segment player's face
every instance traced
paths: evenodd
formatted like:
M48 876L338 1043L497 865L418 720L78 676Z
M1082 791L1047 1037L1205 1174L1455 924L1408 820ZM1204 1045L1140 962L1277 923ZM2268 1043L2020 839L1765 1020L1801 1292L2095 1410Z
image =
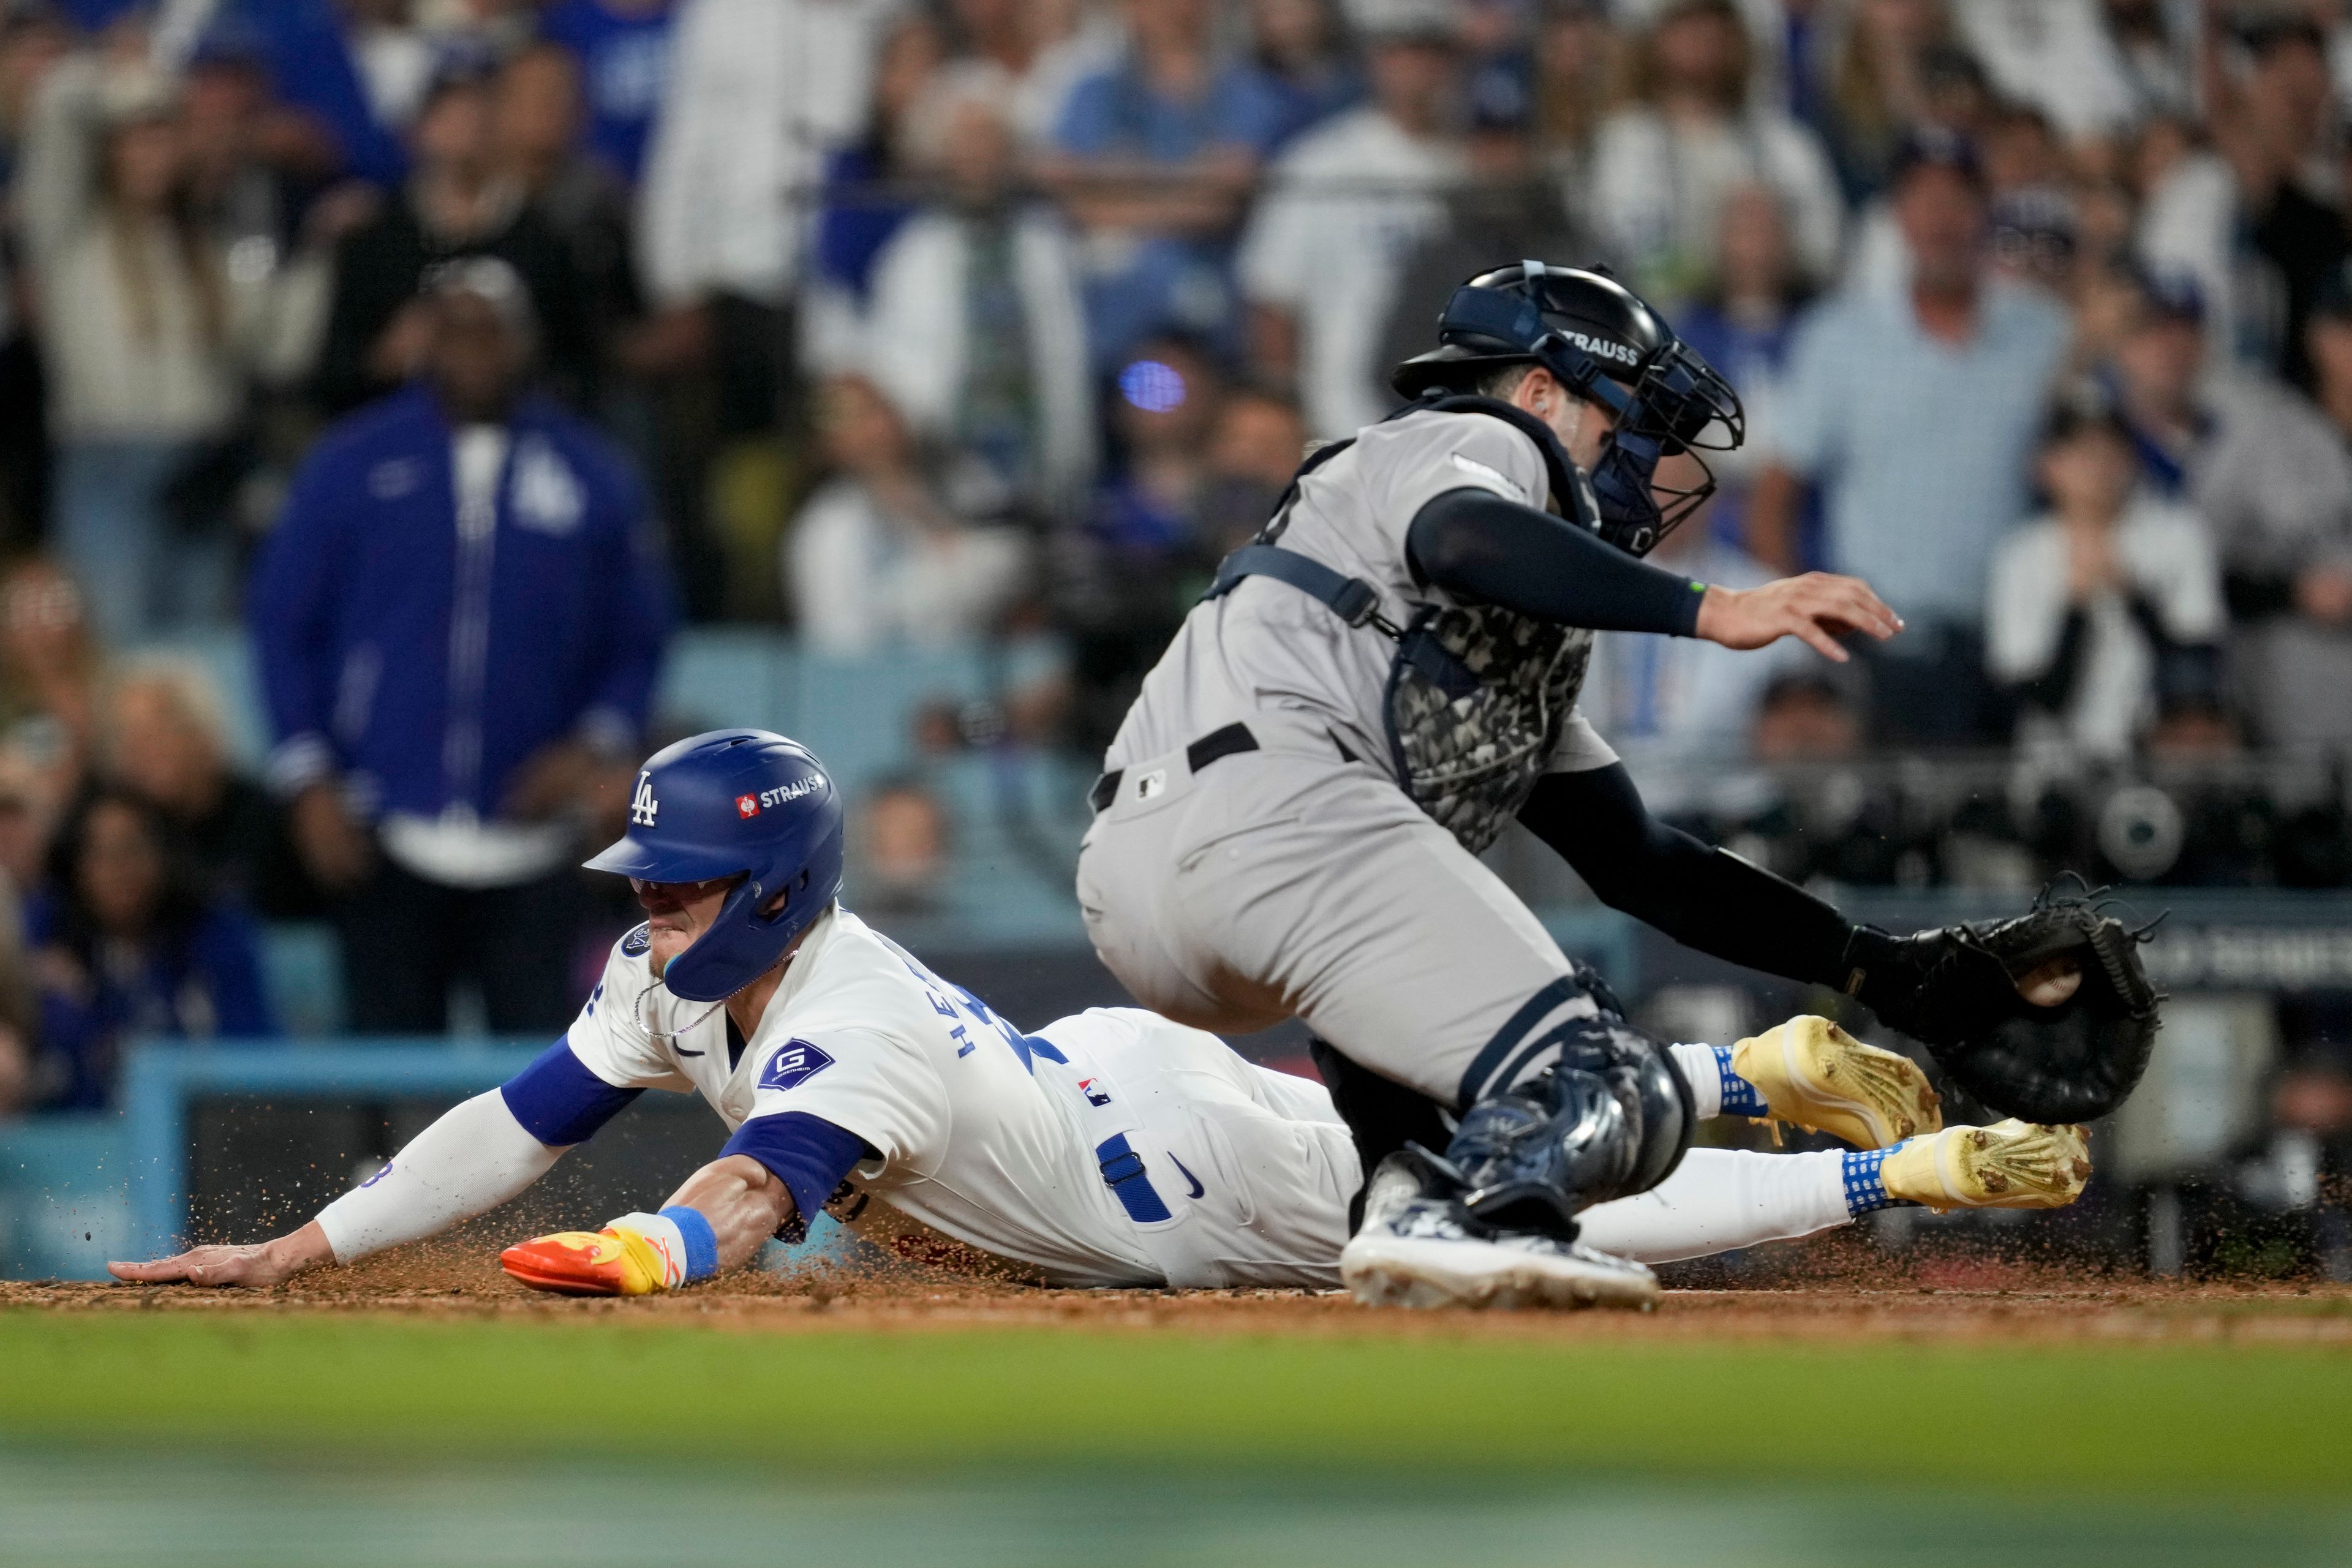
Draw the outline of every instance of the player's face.
M691 883L657 883L631 879L632 889L648 917L649 955L653 974L658 979L671 962L713 924L728 894L744 879L740 875Z
M1539 369L1529 374L1517 386L1511 400L1551 426L1573 463L1589 473L1596 466L1614 426L1613 416L1601 405L1570 395L1556 378Z

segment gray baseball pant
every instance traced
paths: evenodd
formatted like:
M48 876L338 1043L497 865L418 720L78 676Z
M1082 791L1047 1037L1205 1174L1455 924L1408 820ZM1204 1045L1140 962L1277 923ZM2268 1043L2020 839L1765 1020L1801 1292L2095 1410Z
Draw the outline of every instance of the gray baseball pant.
M1570 1022L1598 1013L1555 941L1506 885L1373 766L1343 759L1327 733L1279 714L1248 721L1260 749L1220 757L1194 774L1181 750L1127 768L1085 837L1076 891L1093 944L1102 960L1143 1005L1193 1026L1228 1033L1255 1031L1297 1016L1350 1059L1452 1108L1463 1108L1548 1066Z

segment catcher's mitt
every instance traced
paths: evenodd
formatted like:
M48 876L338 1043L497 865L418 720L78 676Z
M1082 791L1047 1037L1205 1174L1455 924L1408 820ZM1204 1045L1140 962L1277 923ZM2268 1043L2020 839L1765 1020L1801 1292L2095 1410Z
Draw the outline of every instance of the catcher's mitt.
M1849 990L1885 1023L1925 1043L1958 1084L1997 1112L2047 1125L2087 1121L2115 1110L2137 1086L2149 1060L2162 998L2148 981L2137 951L2150 927L2135 931L2103 911L2092 891L2078 882L2074 892L2046 888L2029 912L2008 920L1957 925L1900 938L1859 927L1848 947ZM2050 1003L2041 1005L2020 993L2021 984Z

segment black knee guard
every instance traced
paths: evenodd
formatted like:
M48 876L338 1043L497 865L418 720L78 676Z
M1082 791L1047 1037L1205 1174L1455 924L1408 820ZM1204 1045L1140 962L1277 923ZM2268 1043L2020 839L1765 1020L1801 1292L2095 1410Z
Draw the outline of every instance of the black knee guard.
M1604 1016L1576 1027L1562 1044L1559 1059L1538 1076L1470 1108L1447 1148L1447 1160L1466 1184L1462 1206L1473 1219L1499 1228L1539 1230L1573 1236L1573 1215L1591 1205L1648 1191L1673 1172L1692 1139L1696 1118L1691 1092L1667 1051L1624 1024Z
M1430 1149L1444 1147L1450 1135L1437 1104L1424 1095L1360 1065L1321 1038L1310 1036L1309 1054L1357 1147L1366 1182L1384 1159L1412 1142ZM1350 1199L1349 1231L1361 1225L1365 1189L1360 1185Z

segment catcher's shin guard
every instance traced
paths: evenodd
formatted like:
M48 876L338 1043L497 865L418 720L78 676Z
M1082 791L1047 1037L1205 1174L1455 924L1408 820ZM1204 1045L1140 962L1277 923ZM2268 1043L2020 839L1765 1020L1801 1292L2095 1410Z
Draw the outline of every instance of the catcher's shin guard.
M1696 1121L1692 1094L1668 1053L1635 1030L1605 1017L1577 1022L1555 1062L1533 1079L1482 1100L1466 1111L1446 1153L1468 1188L1460 1200L1465 1215L1485 1226L1573 1236L1573 1215L1593 1204L1647 1192L1672 1173L1690 1143Z

